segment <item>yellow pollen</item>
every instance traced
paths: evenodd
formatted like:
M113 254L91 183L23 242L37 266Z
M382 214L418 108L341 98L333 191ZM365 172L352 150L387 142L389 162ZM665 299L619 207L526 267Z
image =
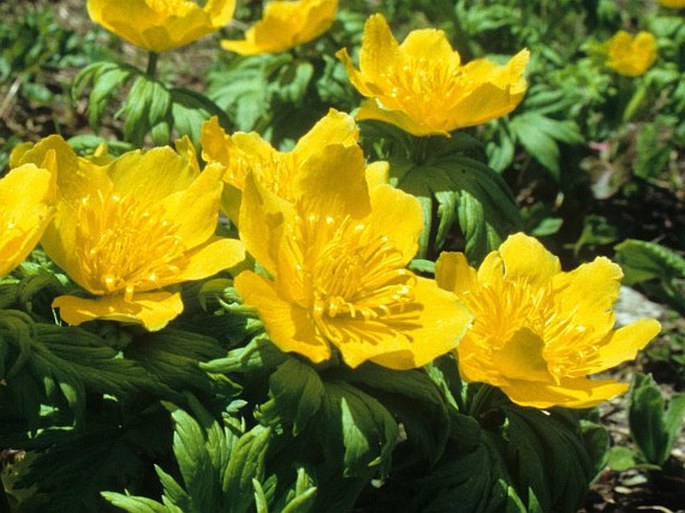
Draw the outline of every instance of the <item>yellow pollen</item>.
M311 214L304 218L296 218L295 231L289 239L288 255L299 263L293 266L304 289L309 291L307 302L317 325L329 335L325 320L344 317L369 320L400 312L413 300L413 290L416 280L415 276L405 268L401 252L393 246L389 238L371 235L369 227L363 223L347 218L340 220L327 215L320 219L317 215Z
M93 294L106 294L123 291L129 300L135 291L152 290L164 285L165 280L177 274L187 261L182 240L175 235L176 227L174 223L163 218L164 211L157 205L143 205L135 198L128 196L122 197L115 195L106 196L100 195L83 198L79 204L75 251L86 286Z

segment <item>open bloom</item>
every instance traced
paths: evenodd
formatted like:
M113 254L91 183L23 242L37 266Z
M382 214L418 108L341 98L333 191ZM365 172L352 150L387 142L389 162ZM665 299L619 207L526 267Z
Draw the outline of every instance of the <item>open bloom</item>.
M330 28L335 19L338 0L297 0L295 1L272 1L265 6L262 19L247 31L244 40L222 40L222 48L243 55L253 55L265 53L277 53L311 41L319 37Z
M0 180L0 276L6 275L21 263L37 244L54 213L55 191L54 176L49 170L40 168L33 164L28 163L12 170Z
M545 408L557 405L574 408L590 407L625 391L629 386L612 380L590 380L587 375L603 371L634 357L660 330L659 322L651 319L641 320L614 331L614 314L612 309L618 295L622 273L619 266L601 257L570 272L562 272L557 258L551 254L535 239L520 233L508 238L499 248L488 255L477 271L469 266L462 253L443 253L436 264L436 278L441 287L453 291L468 305L475 317L473 328L465 336L458 347L459 367L463 377L468 381L489 383L502 389L513 402L526 406Z
M64 320L73 325L99 318L143 324L149 330L159 330L183 310L180 292L162 289L180 282L205 278L236 264L244 258L244 249L239 241L214 236L221 192L221 167L209 165L201 174L190 142L186 139L179 142L178 153L167 147L127 153L103 166L76 156L60 136L51 136L25 151L20 158L25 162L40 162L52 152L57 158L59 200L55 217L46 230L42 240L44 251L75 281L96 298L60 296L53 303Z
M240 218L240 234L247 248L273 278L268 278L250 271L243 272L236 278L235 285L245 303L257 309L271 339L281 350L298 353L317 363L330 359L334 347L351 368L369 360L393 369L406 369L421 366L454 348L470 322L471 315L452 293L439 289L434 281L418 277L405 268L418 249L417 241L423 227L422 210L417 199L386 184L369 185L362 152L358 146L329 145L326 152L318 153L303 163L301 172L293 185L293 202L286 201L265 188L250 174L246 179Z
M279 152L256 133L236 133L230 136L221 128L216 117L212 118L204 125L201 136L202 156L208 162L221 164L225 170L223 179L228 186L225 190L223 205L230 218L237 222L241 192L244 188L246 176L252 172L255 181L268 190L289 201L293 199L293 187L304 163L315 154L325 151L329 145L338 144L345 146L353 146L357 144L359 132L354 120L347 114L332 109L312 129L299 140L291 152ZM369 166L368 173L377 173L379 181L383 181L383 177L387 171L387 163L374 163Z
M606 44L606 49L607 55L606 66L619 74L624 76L635 77L643 75L653 64L657 57L657 50L656 39L652 33L642 31L634 36L625 31L621 30L614 35Z
M529 58L528 50L522 50L505 65L501 66L484 59L479 59L462 66L459 53L452 49L443 31L432 29L413 30L400 46L394 38L384 17L378 13L370 17L365 25L360 56L360 71L355 69L345 48L336 54L346 67L351 82L358 91L369 99L361 106L356 119L374 119L393 124L410 133L420 136L434 134L448 135L451 130L481 124L511 112L521 101L527 87L523 74Z
M87 7L90 18L111 32L137 46L153 52L162 52L186 45L226 25L233 17L235 9L235 0L208 0L202 8L193 0L88 0Z

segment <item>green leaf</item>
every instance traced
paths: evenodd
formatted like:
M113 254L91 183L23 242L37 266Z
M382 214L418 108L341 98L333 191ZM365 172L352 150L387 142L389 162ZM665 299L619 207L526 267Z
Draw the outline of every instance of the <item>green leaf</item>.
M279 73L275 84L272 84L276 96L283 102L292 103L300 107L302 103L314 73L314 66L309 62L301 60L297 60L291 62L282 68Z
M208 362L200 364L200 368L213 373L243 373L257 371L267 371L276 367L282 363L287 359L287 355L276 348L276 346L264 335L253 338L245 347L237 348L229 352L227 357L222 358L218 358Z
M163 505L151 499L143 497L134 497L129 495L125 495L113 492L102 492L101 495L114 506L131 513L170 513L168 509Z
M232 452L222 480L222 487L224 494L228 499L226 506L229 513L242 513L248 510L252 503L254 488L252 483L254 478L261 481L264 476L265 455L271 440L271 429L257 425L239 439Z
M499 174L481 162L468 156L473 150L466 142L453 141L447 144L432 138L426 142L424 161L418 164L398 156L389 155L391 179L399 188L418 197L423 207L426 226L420 242L419 258L424 258L429 252L437 254L444 244L447 235L457 220L466 239L466 253L472 261L479 260L496 247L509 234L521 229L521 219L511 191ZM438 227L432 227L433 211L439 217ZM434 200L439 204L434 206Z
M665 247L654 243L632 239L628 239L615 246L616 254L618 260L625 273L625 284L630 285L653 279L658 279L669 281L675 278L685 278L685 258Z
M126 357L138 363L159 380L171 389L178 391L185 389L209 393L223 393L229 395L237 388L228 381L215 379L198 366L199 362L221 357L225 352L215 339L194 333L172 329L167 329L161 332L151 333L146 333L136 336L132 343L127 346L125 350Z
M294 358L288 358L271 376L269 380L269 392L270 400L260 407L261 417L265 423L270 424L292 425L292 436L297 436L320 408L324 392L324 387L317 373L308 365Z
M173 127L177 132L179 136L188 135L197 148L199 147L200 133L205 121L214 116L218 116L220 123L224 126L229 126L230 123L222 109L211 100L205 96L199 93L188 89L180 88L175 88L170 90L172 106L171 111L171 117L173 121Z
M515 117L509 124L509 128L523 147L549 171L555 179L559 181L561 172L559 142L570 144L582 144L584 140L580 133L579 128L573 121L561 121L550 118L536 112L526 112Z
M321 442L328 462L342 462L342 477L363 476L372 476L375 468L380 475L386 475L390 468L391 453L398 439L399 431L397 424L388 410L377 400L355 387L343 382L324 382L325 394L319 414L320 422Z
M671 398L669 409L665 409L665 402L651 375L644 376L636 374L631 388L628 418L630 428L633 438L645 460L649 463L660 466L668 459L681 428L685 411L685 394L676 394Z

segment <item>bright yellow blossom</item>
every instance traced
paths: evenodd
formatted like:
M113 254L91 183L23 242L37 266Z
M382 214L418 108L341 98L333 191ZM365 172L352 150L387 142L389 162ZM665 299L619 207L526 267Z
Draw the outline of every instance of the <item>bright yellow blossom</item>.
M400 46L394 38L384 17L377 14L370 17L365 25L360 56L360 72L355 69L345 48L336 54L346 67L351 82L358 91L369 99L364 103L356 116L357 120L374 119L393 124L410 133L420 136L435 134L447 135L455 129L481 124L511 112L521 101L527 87L523 74L529 58L529 51L523 50L502 66L481 58L462 66L460 54L453 50L443 31L432 29L413 30Z
M203 8L191 0L88 0L87 7L90 19L127 41L137 46L153 52L162 52L186 45L228 24L233 17L235 9L235 0L208 0Z
M606 49L607 55L606 66L619 74L624 76L635 77L643 75L653 64L656 60L657 56L657 46L655 37L651 33L642 31L634 36L625 31L621 30L614 35L606 44Z
M49 170L40 168L33 164L27 163L12 170L0 180L0 276L6 275L22 262L37 244L54 213L55 191L55 181L54 176Z
M514 403L543 409L557 405L573 408L591 407L625 391L629 386L612 380L590 380L587 375L603 371L634 357L660 330L659 322L651 319L644 319L614 331L613 305L618 297L622 272L619 266L602 256L569 272L562 272L558 258L550 253L535 239L520 233L508 238L499 248L488 255L477 271L469 266L462 253L443 253L436 264L436 278L440 287L454 292L468 305L475 317L473 328L465 336L458 347L459 367L463 377L470 382L483 382L501 388Z
M685 8L685 0L659 0L659 4L665 7L671 8L674 9L681 9Z
M394 369L418 368L455 347L471 320L471 315L452 293L439 289L434 281L416 276L405 268L418 249L417 240L423 228L422 210L417 199L386 184L368 185L362 150L356 146L331 145L304 162L292 189L293 202L286 201L264 187L250 173L246 179L240 218L240 234L248 250L273 278L246 271L236 278L235 285L245 303L257 309L273 342L283 351L298 353L317 363L330 359L334 347L351 368L369 361Z
M232 219L237 221L241 192L244 188L246 175L254 173L254 179L268 190L289 201L293 199L293 185L304 163L312 156L326 149L330 144L340 144L350 146L357 144L359 132L354 120L347 114L332 109L312 129L299 140L291 152L280 152L276 150L256 133L235 133L229 137L219 125L217 118L212 118L204 125L201 136L202 156L208 162L218 162L225 167L224 181L228 186L225 191L224 200L224 208ZM387 170L387 163L376 163L369 166L369 174L384 174Z
M189 139L178 141L178 153L169 148L157 148L147 151L131 151L101 166L85 158L78 158L64 140L52 135L31 148L24 148L21 155L13 155L15 161L40 163L50 154L56 155L57 181L59 199L56 216L45 232L42 243L47 254L77 283L96 298L60 296L52 303L65 321L74 325L98 318L143 324L149 330L159 330L183 310L179 291L167 291L162 288L185 281L205 278L236 264L244 258L244 249L239 241L214 236L222 186L221 181L222 167L209 165L201 174Z
M297 0L295 1L272 1L265 6L262 19L246 32L244 40L222 40L221 44L224 49L243 55L251 55L281 52L316 39L329 29L335 20L338 0Z

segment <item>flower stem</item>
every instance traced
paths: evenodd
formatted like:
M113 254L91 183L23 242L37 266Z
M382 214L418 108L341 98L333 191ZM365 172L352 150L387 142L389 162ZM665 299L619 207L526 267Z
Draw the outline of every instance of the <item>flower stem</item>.
M151 78L155 78L158 58L159 54L155 52L150 51L148 55L148 60L146 74Z

